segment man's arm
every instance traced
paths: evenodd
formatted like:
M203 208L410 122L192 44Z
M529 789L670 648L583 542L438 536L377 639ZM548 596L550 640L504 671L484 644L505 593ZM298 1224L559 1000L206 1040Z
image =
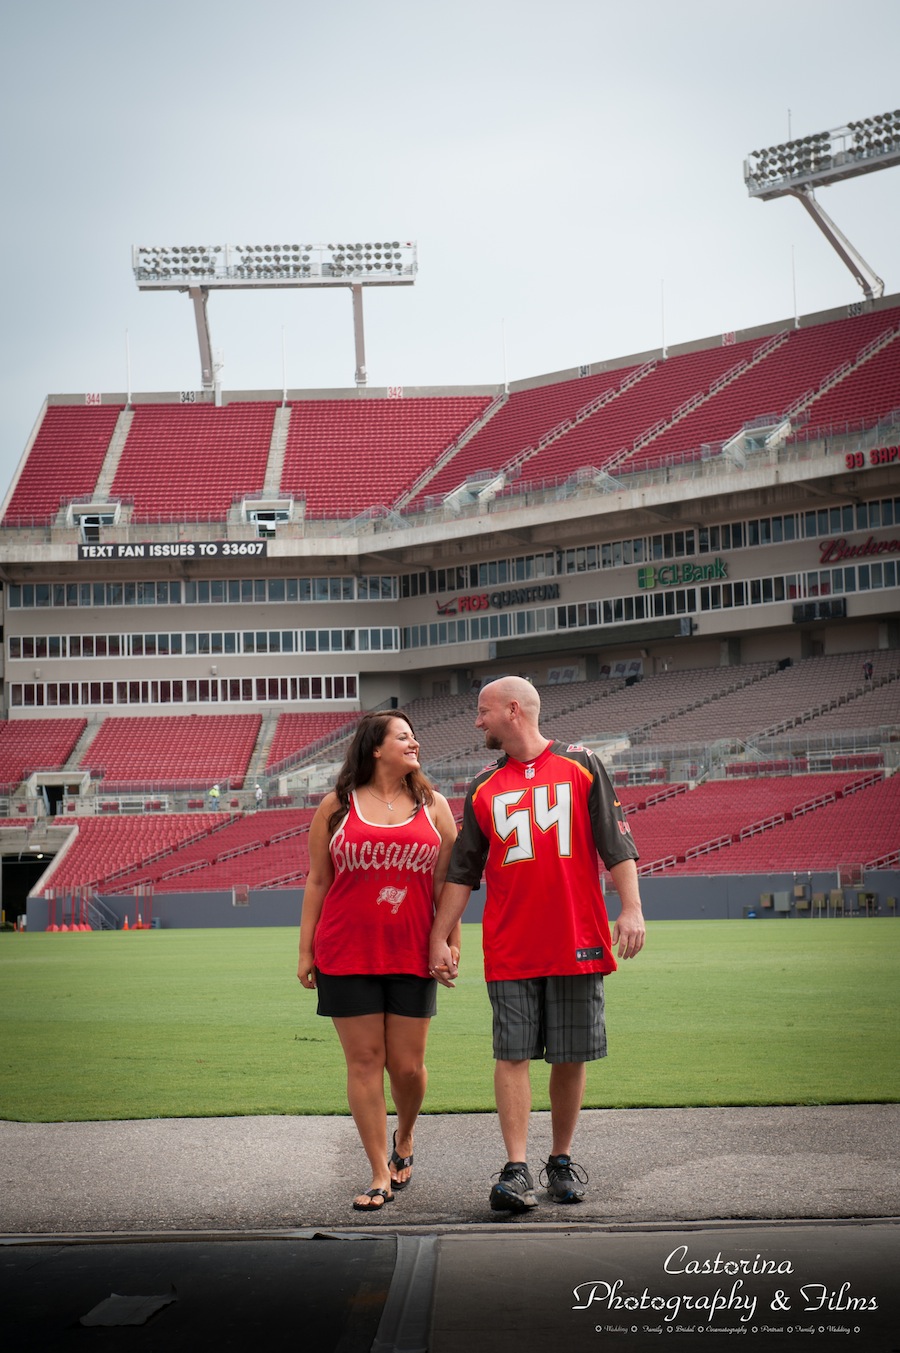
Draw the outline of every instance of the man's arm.
M448 882L443 885L436 909L429 950L429 971L442 984L448 987L454 987L454 979L458 974L458 962L451 950L449 939L453 933L457 933L460 921L471 894L471 888L462 884Z
M621 906L620 914L613 927L612 938L613 948L618 945L617 956L623 960L636 956L644 946L645 936L645 926L642 910L636 865L634 860L628 859L620 862L610 868L609 872L620 898Z

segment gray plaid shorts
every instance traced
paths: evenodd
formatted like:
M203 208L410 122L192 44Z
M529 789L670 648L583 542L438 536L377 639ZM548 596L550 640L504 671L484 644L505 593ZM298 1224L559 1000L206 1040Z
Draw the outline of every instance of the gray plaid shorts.
M549 1063L587 1062L607 1056L603 974L586 974L487 982L493 1013L493 1055L496 1060L520 1061L544 1058Z

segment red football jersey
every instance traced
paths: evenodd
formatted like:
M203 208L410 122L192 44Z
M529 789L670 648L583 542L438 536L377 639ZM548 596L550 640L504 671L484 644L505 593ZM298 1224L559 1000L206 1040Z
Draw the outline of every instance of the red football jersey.
M612 950L610 929L600 881L598 855L607 868L638 855L625 815L601 763L585 748L552 741L533 763L523 763L506 756L475 778L468 789L460 835L455 843L447 880L476 888L484 874L486 886L483 932L486 978L490 981L591 972L609 973L617 967Z

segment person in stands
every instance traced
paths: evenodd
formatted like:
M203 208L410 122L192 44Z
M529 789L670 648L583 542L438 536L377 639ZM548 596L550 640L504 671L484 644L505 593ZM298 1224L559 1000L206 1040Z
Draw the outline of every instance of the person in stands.
M636 866L637 852L627 820L601 762L585 748L548 739L539 728L540 698L535 688L523 678L506 677L487 684L480 693L475 727L484 733L487 748L504 754L472 781L467 792L461 829L437 908L430 949L430 970L443 985L452 986L459 967L449 942L473 889L485 878L486 898L483 919L485 971L493 1014L496 1101L507 1161L489 1195L492 1210L521 1212L538 1205L526 1156L531 1104L530 1061L541 1057L551 1064L549 1083L552 1147L542 1173L550 1200L575 1204L583 1199L586 1174L572 1159L573 1139L584 1096L587 1062L606 1056L604 975L616 969L616 958L631 959L643 949L645 933ZM620 899L621 911L611 933L601 886L598 855L609 872Z
M371 1186L354 1197L355 1210L379 1211L412 1179L414 1131L427 1086L425 1051L430 1019L436 1012L436 979L429 971L428 946L437 893L443 883L457 827L446 799L433 788L420 768L418 742L409 719L399 712L374 712L362 716L334 787L317 809L309 834L310 865L304 893L300 931L298 976L304 988L317 990L319 1015L332 1018L347 1064L347 1098L371 1171ZM388 1076L398 1121L388 1157L384 1073ZM459 924L449 928L450 953L459 961Z

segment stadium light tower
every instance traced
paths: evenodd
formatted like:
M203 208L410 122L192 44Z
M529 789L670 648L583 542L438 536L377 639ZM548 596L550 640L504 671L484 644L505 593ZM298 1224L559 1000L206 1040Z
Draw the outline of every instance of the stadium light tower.
M900 164L900 109L852 122L833 130L817 133L750 153L744 164L744 178L750 196L766 201L776 197L791 195L799 200L854 276L868 299L883 295L884 284L826 213L814 196L814 188Z
M214 389L214 366L207 309L209 291L214 289L309 288L349 287L352 293L356 362L356 386L366 385L362 287L412 285L417 275L416 243L393 241L360 243L154 246L132 246L132 265L137 286L142 291L176 290L189 293L193 303L199 343L203 389Z

